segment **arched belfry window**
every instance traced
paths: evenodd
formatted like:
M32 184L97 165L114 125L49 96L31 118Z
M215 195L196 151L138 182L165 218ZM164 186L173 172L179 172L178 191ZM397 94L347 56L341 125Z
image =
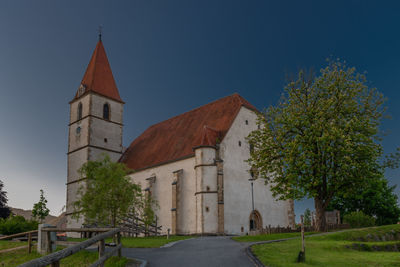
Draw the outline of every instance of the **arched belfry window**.
M82 103L79 103L78 106L78 112L77 119L80 120L82 119Z
M108 103L105 103L103 106L103 119L108 120L110 119L110 107Z

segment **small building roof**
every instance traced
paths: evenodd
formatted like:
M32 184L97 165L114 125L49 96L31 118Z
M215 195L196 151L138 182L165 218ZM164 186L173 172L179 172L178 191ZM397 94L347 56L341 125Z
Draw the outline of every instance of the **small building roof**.
M244 106L252 110L257 111L257 109L237 93L225 97L154 125L150 127L131 143L129 147L121 157L119 161L126 164L129 169L137 170L143 169L194 156L193 148L199 146L215 146L217 142L222 140L232 124L241 107Z
M84 87L84 93L79 94L79 88L78 90L73 100L73 101L77 99L84 94L88 93L90 91L123 103L120 97L112 72L105 50L103 44L101 40L99 40L93 53L83 78L80 85Z

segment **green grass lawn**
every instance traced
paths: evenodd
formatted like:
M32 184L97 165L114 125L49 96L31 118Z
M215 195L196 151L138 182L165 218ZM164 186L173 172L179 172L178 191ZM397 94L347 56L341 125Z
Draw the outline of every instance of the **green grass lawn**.
M1 240L0 241L0 250L8 249L11 248L18 247L26 245L28 245L28 242L13 241Z
M293 232L295 233L284 233L268 234L264 234L251 236L251 235L233 237L232 239L236 241L243 242L257 242L262 241L275 240L289 238L300 237L302 233L298 232ZM306 232L305 235L308 235L313 234L316 232Z
M168 240L165 236L152 236L150 237L139 237L135 238L131 237L123 237L121 240L123 247L134 248L153 248L160 247L168 243L187 239L192 238L192 236L170 236ZM110 239L111 240L106 240L109 242L113 241Z
M355 250L351 248L354 243L365 243L369 246L379 244L383 245L395 243L395 241L375 242L377 241L365 242L372 239L371 236L381 236L387 233L400 232L400 225L393 225L389 226L375 227L346 231L330 234L323 236L306 237L306 263L296 263L297 256L301 246L301 239L296 239L282 242L258 245L253 246L252 250L257 257L266 265L271 267L286 266L359 266L400 266L400 252L394 252L370 251Z
M36 252L36 247L33 247L31 254L27 254L27 250L23 249L5 253L0 253L0 267L10 267L17 266L28 261L43 256ZM84 267L89 266L98 259L98 252L90 252L85 250L77 253L66 258L60 261L60 265L64 267L73 267L77 266ZM128 260L123 257L120 259L117 257L112 257L106 261L105 266L112 267L124 267Z
M153 248L160 247L168 243L186 239L191 238L193 237L191 236L170 236L168 240L165 236L151 236L149 237L122 237L121 240L123 247L132 248ZM69 238L66 240L71 241L81 242L87 239L75 238ZM114 241L110 238L106 239L106 243L110 243Z

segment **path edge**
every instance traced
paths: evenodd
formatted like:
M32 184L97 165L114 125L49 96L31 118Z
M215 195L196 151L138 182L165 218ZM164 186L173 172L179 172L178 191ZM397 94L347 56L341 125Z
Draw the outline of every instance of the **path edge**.
M140 262L140 263L139 267L144 267L148 266L148 261L144 259L135 258L131 257L125 257L128 259L133 260L139 262Z
M250 245L246 247L245 251L248 257L255 265L257 267L267 267L256 257L251 248L251 247L256 244L252 244L254 245Z

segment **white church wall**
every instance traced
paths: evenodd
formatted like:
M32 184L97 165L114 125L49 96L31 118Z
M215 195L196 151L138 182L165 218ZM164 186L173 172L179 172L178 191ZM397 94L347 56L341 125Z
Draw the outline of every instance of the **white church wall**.
M206 193L208 194L203 194L203 212L204 222L203 229L204 233L217 233L218 231L218 195L215 193Z
M249 145L245 139L251 131L257 129L256 121L257 115L252 111L244 107L242 107L228 132L224 138L220 146L220 156L223 160L224 180L224 221L225 233L230 234L244 234L249 231L249 218L252 210L251 185L249 179L252 177L248 171L250 167L246 161L250 155L250 149ZM275 201L268 187L264 185L264 179L257 179L254 183L254 203L255 209L259 211L262 217L263 227L268 225L275 226L288 226L288 205L287 201ZM243 232L240 230L243 226ZM240 140L241 146L238 145Z
M182 234L188 234L195 233L196 220L195 196L195 172L194 168L195 162L195 157L185 159L132 173L130 176L133 182L140 184L143 191L148 185L148 181L145 179L155 176L156 180L152 187L152 196L157 200L159 207L156 213L158 220L158 224L162 226L162 233L166 235L168 227L171 230L171 222L172 192L173 172L182 169L183 171L181 182L180 198L178 218L177 218L179 233Z
M218 213L217 176L217 168L215 165L216 149L211 147L200 147L195 150L196 166L196 170L197 192L203 192L196 195L197 203L196 207L197 209L197 233L217 233L218 229Z
M77 219L72 217L73 216L67 216L67 228L81 228L84 223L84 219L83 216L80 216L78 220ZM81 234L79 233L68 233L68 237L80 238Z
M90 135L90 145L101 147L107 149L118 151L122 151L122 126L118 124L110 123L107 121L93 117L91 120L91 126L92 132L97 134Z
M70 106L70 123L76 122L78 119L78 108L80 102L82 105L82 118L83 118L89 115L89 112L90 94L87 94L87 95L83 97L77 101L72 102Z
M74 212L73 203L78 200L78 195L77 193L81 186L84 186L84 181L78 181L80 182L76 182L69 184L69 188L67 191L67 203L68 203L66 211L68 213L66 214Z
M68 161L69 167L68 172L70 172L68 176L68 181L74 181L82 178L77 171L87 160L101 160L106 152L110 157L112 161L117 161L120 157L121 154L107 151L91 147L86 147L82 149L77 151L76 151L68 157ZM67 228L80 228L84 221L82 216L78 221L70 216L70 213L74 212L72 203L79 199L78 191L81 186L85 184L85 180L77 182L68 184L67 189L67 205L66 209L67 217ZM79 235L69 233L69 236L74 237L79 237Z
M89 117L87 117L71 125L69 129L69 151L73 151L84 146L88 145L89 123ZM76 129L79 127L79 130Z
M123 104L119 102L110 99L96 94L92 94L91 113L93 115L98 117L103 118L103 107L106 102L110 105L110 121L120 123L122 124L123 116Z
M88 153L88 149L89 148L85 147L81 149L76 151L70 155L68 157L68 167L69 165L68 172L67 183L77 180L81 178L79 172L78 174L78 169L82 166L83 162L87 162Z
M110 157L111 161L115 162L118 161L121 155L121 153L118 153L109 151L105 151L105 150L92 147L90 147L89 152L89 160L93 161L98 160L102 160L104 155L104 154L108 154Z

